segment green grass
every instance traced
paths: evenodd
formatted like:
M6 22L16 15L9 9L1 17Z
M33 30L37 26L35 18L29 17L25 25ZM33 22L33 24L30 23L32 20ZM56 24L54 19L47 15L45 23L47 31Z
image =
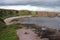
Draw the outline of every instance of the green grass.
M5 28L5 29L0 32L0 40L19 40L19 39L16 34L16 30L21 28L22 27L17 27L19 26L12 24L14 25L10 25Z

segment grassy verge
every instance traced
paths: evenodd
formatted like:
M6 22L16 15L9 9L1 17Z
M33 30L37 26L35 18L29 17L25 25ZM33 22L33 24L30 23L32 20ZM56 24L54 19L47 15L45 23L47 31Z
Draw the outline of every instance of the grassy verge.
M0 40L19 40L19 39L16 34L16 30L21 28L22 27L17 27L19 26L12 24L14 25L10 25L5 28L5 29L0 32Z

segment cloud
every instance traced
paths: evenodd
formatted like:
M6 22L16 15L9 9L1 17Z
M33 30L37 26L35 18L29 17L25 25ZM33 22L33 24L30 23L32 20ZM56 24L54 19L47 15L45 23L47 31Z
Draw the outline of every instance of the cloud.
M24 6L25 5L21 5L17 6L0 6L1 10L2 8L5 9L9 9L20 10L25 10L36 11L43 11L54 12L60 12L60 8L58 7L54 8L48 7L41 7L28 5Z
M40 2L44 3L48 2L46 3L51 2L58 2L60 0L0 0L0 3L11 4L18 3L23 2L21 3L33 2Z
M27 5L40 6L46 6L51 7L60 6L60 0L0 0L0 5Z
M28 5L37 6L41 6L54 7L60 7L60 0L0 0L0 5Z

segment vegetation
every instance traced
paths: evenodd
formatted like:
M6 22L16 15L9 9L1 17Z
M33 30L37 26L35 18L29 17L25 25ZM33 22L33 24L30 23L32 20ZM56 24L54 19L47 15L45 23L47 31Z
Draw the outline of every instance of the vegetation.
M0 19L0 31L2 31L5 27L6 29L6 27L5 23L1 17Z
M20 27L19 26L14 24L10 25L7 26L6 24L5 26L5 22L3 20L6 18L16 16L23 16L32 15L31 12L32 11L24 10L18 11L14 10L10 10L0 9L0 40L18 40L18 38L16 34L16 30L22 28Z
M20 12L20 16L22 16L27 15L25 16L30 15L31 15L31 12L27 10L20 10L22 11L18 11Z
M47 12L43 11L45 12L41 11L35 11L23 10L10 10L4 9L0 9L0 17L2 17L4 19L9 17L20 16L25 16L30 15L35 16L39 15L40 16L60 16L60 12Z
M37 14L37 12L35 11L33 11L31 12L32 16L36 16Z
M34 11L22 10L17 11L19 10L12 10L0 9L0 17L2 17L4 19L9 17L18 16L22 16L33 15L33 16L36 15L36 12Z
M14 24L10 25L6 26L8 25L5 25L5 21L4 23L3 19L0 18L0 40L19 40L19 39L16 34L16 30L22 28L19 26Z
M1 22L0 27L0 40L19 40L19 39L16 34L16 30L22 28L20 27L19 26L14 24L7 26L3 23L1 21L0 24Z

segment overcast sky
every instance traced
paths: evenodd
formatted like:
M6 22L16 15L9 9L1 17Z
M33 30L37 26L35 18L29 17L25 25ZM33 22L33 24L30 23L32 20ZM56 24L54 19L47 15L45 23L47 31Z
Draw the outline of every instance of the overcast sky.
M0 0L0 5L30 5L39 6L43 6L56 7L60 7L60 0Z
M0 0L0 8L11 9L17 9L18 10L23 9L32 10L36 11L34 10L39 11L49 11L60 12L60 0ZM6 5L14 5L12 6L5 6ZM20 6L15 6L15 5L19 5ZM2 6L3 4L4 6ZM22 5L23 5L23 6L22 7Z

